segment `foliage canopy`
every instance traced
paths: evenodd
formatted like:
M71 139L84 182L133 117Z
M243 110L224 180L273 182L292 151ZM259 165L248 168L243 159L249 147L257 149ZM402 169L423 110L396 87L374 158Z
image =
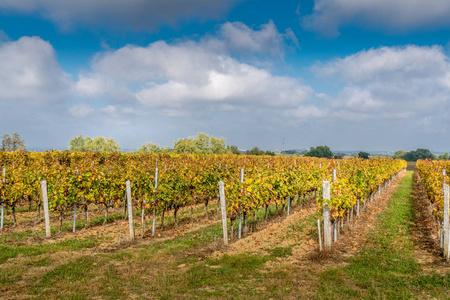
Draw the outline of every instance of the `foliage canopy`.
M316 146L318 147L313 147L307 152L303 155L310 157L327 158L331 158L333 157L333 153L332 152L328 146Z

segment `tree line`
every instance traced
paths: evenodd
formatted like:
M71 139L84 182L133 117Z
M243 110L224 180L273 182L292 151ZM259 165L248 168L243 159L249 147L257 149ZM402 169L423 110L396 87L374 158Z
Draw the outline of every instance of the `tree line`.
M218 138L202 133L198 133L195 137L183 138L174 142L173 148L167 147L162 147L154 143L149 142L141 146L136 152L139 153L172 153L181 154L185 153L198 154L240 154L239 148L235 145L225 145L225 138ZM78 152L90 151L120 152L121 150L120 144L111 138L98 137L94 138L86 137L80 135L71 139L69 143L69 151L80 151Z
M200 154L236 154L259 155L269 155L274 156L276 152L270 151L264 151L256 147L246 151L240 151L236 145L226 145L225 138L217 138L202 132L193 137L183 138L175 141L173 147L162 147L156 144L150 142L143 145L135 152L140 153L170 153L181 154L185 153ZM69 143L69 151L77 151L81 152L88 151L121 152L121 147L119 143L111 138L105 138L101 136L93 138L80 135L71 139ZM393 159L403 159L409 161L416 161L420 159L449 160L450 158L449 154L435 155L428 149L419 148L408 152L403 150L396 151L392 157ZM343 158L346 153L333 153L328 146L317 146L305 151L300 152L293 150L281 151L285 155L301 155L309 157L328 158ZM24 140L16 132L12 134L3 134L0 151L6 151L27 150ZM370 158L369 153L362 151L358 153L354 153L350 156L366 159Z
M407 161L416 161L420 159L428 159L437 160L435 159L443 160L447 160L450 158L448 153L447 153L440 155L436 155L432 153L429 149L425 149L419 148L418 149L411 151L407 152L407 151L400 150L394 153L393 158L396 159L403 159Z

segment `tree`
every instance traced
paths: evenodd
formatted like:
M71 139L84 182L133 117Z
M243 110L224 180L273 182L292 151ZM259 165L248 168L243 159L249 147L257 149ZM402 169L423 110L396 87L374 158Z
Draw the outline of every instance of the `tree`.
M219 154L228 154L230 153L228 149L225 146L225 139L223 138L216 138L212 136L211 135L210 142L210 148L212 153Z
M69 143L69 151L75 151L82 152L86 150L85 147L85 141L82 135L80 135L71 139Z
M246 153L248 155L263 155L264 153L265 152L259 149L259 148L255 146L255 148L254 146L251 150L247 150Z
M19 134L15 132L11 136L8 134L4 134L2 137L2 143L1 150L4 151L26 150L25 141L21 138L20 138Z
M208 135L204 133L199 133L194 137L190 137L186 139L181 139L175 142L174 141L174 145L173 152L178 153L193 153L212 154L210 153L219 154L229 154L233 153L225 145L225 138L217 138Z
M106 144L104 146L103 151L110 152L119 152L121 151L120 144L113 139L112 138L108 138L107 140L106 138Z
M404 159L404 155L405 156L407 152L403 150L399 150L395 152L392 158L395 159Z
M180 154L183 153L191 153L195 154L196 153L200 153L200 149L198 148L196 143L194 140L190 139L180 139L175 142L174 143L173 152L176 153Z
M139 149L138 148L137 153L163 153L171 151L169 147L163 148L155 144L151 143L148 143L144 145Z
M346 155L346 153L342 152L335 152L333 158L336 159L343 159Z
M269 150L265 151L261 150L257 147L253 147L251 150L247 150L246 153L248 155L264 155L275 156L275 153Z
M404 155L403 159L404 159L408 161L416 161L419 159L435 159L435 156L429 151L431 150L418 148L417 150L408 152Z
M328 146L316 146L318 147L313 147L307 152L303 155L310 157L328 158L332 158L333 157L333 153L332 152Z
M209 153L211 152L210 143L210 138L207 134L200 132L201 133L197 133L196 137L192 140L194 141L196 146L199 150L200 153Z
M227 150L227 152L232 154L239 155L240 153L240 152L237 146L235 145L230 145L228 146L227 147L228 152Z
M448 153L444 153L446 154L441 155L440 154L438 158L441 160L449 160L450 157Z
M264 152L264 155L273 156L277 155L275 153L275 152L268 150Z
M361 151L358 153L358 157L364 159L369 159L369 153Z
M111 138L105 139L104 137L100 136L93 139L89 137L84 138L80 135L75 137L70 140L69 145L70 146L69 151L95 151L116 152L121 152L120 144Z

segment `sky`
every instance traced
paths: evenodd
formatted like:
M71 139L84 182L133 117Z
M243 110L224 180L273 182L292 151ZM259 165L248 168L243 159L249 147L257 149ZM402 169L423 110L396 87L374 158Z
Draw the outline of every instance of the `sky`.
M111 137L125 149L136 149L149 142L164 146L173 146L174 141L204 132L215 137L225 137L227 145L236 145L242 150L256 146L264 150L303 149L325 144L333 150L389 151L427 148L434 152L450 152L450 139L446 137L450 129L450 1L446 0L271 0L20 0L0 0L0 134L20 133L28 148L68 148L70 139L78 135Z

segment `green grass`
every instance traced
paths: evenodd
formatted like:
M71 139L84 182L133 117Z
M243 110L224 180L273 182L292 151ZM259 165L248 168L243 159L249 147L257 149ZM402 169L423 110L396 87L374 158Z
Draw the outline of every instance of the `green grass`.
M70 250L75 251L80 250L84 248L91 248L98 245L98 241L93 237L85 237L81 239L70 239L56 243L47 243L38 245L26 246L18 246L0 245L0 264L5 263L8 259L17 257L19 254L25 257L30 257L37 256L48 253L52 253L64 250Z
M215 223L208 226L195 231L190 232L165 241L159 242L152 245L147 248L153 252L158 251L162 251L165 253L169 254L177 252L184 251L206 244L213 242L222 237L223 233L222 228L220 223Z
M274 271L266 270L263 266L266 262L270 260L270 256L247 254L238 254L236 255L225 255L220 258L209 258L195 263L186 270L182 272L178 272L169 276L162 276L157 282L158 290L157 294L160 299L176 299L181 297L192 299L240 299L285 298L289 293L289 285L293 282L288 271ZM266 288L261 288L262 284Z
M316 298L323 299L410 299L422 295L436 298L447 299L450 288L450 274L444 277L437 274L423 275L421 266L414 259L412 235L411 231L414 214L412 201L412 172L408 172L400 183L387 208L380 216L376 229L369 238L369 246L353 258L349 260L350 264L346 268L328 270L320 274L320 287Z

